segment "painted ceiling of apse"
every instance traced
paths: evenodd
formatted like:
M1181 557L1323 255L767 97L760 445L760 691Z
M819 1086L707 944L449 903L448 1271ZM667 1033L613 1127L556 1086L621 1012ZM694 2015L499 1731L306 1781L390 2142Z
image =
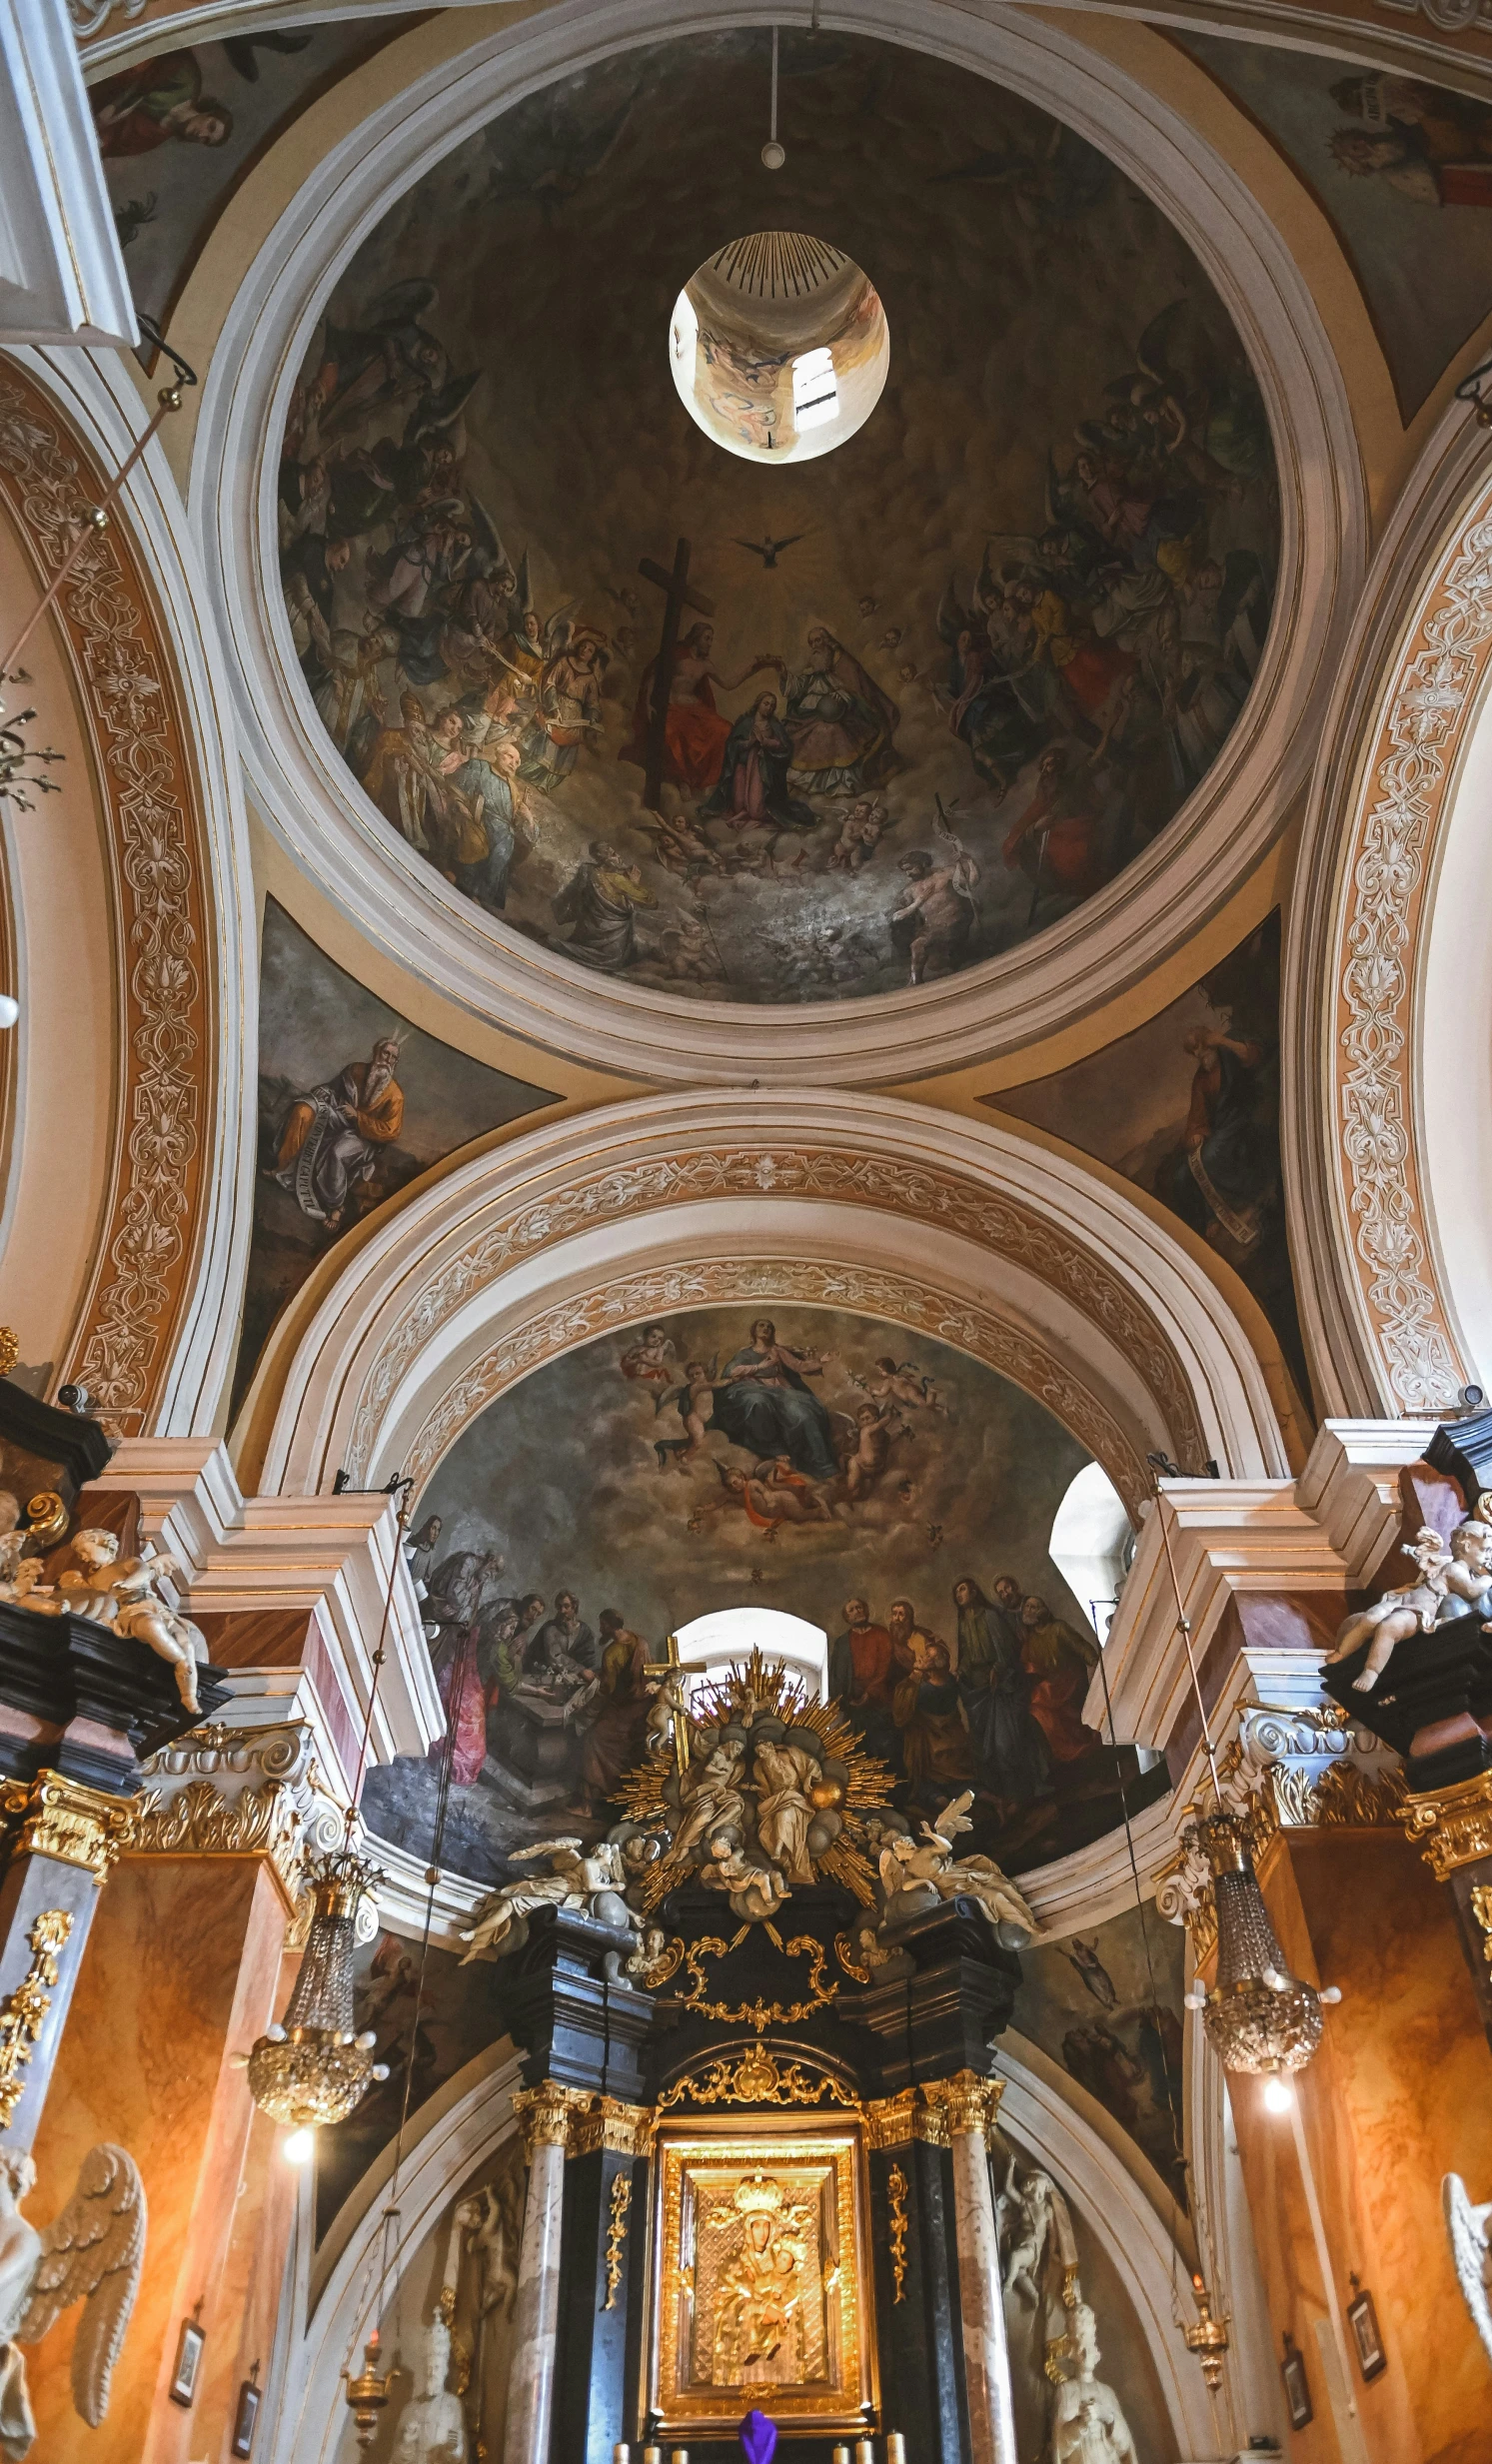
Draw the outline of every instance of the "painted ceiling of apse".
M1277 909L1202 979L1140 1028L1051 1076L981 1098L991 1110L1032 1122L1109 1165L1170 1208L1239 1276L1269 1320L1306 1409L1311 1399L1285 1224L1279 1148L1280 920Z
M1372 317L1406 425L1424 403L1444 370L1489 313L1488 255L1492 232L1492 110L1484 103L1416 80L1301 52L1189 32L1172 36L1262 128L1313 193L1336 230Z
M660 1659L667 1635L705 1612L746 1604L784 1609L821 1627L830 1638L830 1681L865 1743L895 1774L896 1801L919 1815L974 1787L975 1845L1018 1870L1080 1846L1120 1820L1119 1763L1079 1717L1097 1655L1091 1632L1046 1553L1052 1520L1086 1453L1038 1402L960 1351L866 1316L780 1303L766 1324L749 1303L686 1313L595 1341L538 1370L485 1411L443 1461L414 1515L439 1684L455 1726L452 1803L442 1861L484 1879L503 1875L510 1850L541 1836L603 1833L618 1816L610 1801L622 1774L639 1761L648 1703L643 1665ZM424 1765L406 1757L369 1775L366 1803L374 1829L428 1859L440 1747ZM1133 1799L1134 1757L1121 1758Z
M421 1173L483 1135L555 1099L543 1089L500 1073L413 1026L331 960L269 896L263 919L259 1019L259 1132L253 1232L231 1411L236 1413L275 1319L332 1247Z
M385 820L465 898L597 974L714 1001L800 1002L882 994L993 958L1085 900L1154 838L1209 767L1245 700L1269 618L1279 530L1273 458L1260 396L1228 318L1178 233L1100 153L1013 94L920 54L850 37L782 35L784 172L761 169L754 122L768 79L765 33L696 38L623 55L524 101L454 152L387 215L338 284L302 366L285 433L279 516L288 624L322 723ZM666 347L675 295L709 251L765 225L808 232L853 255L878 287L890 325L890 381L853 441L804 467L774 470L721 451L695 428L674 391ZM672 567L680 539L692 557L656 807L644 807L646 722L664 596L639 566Z

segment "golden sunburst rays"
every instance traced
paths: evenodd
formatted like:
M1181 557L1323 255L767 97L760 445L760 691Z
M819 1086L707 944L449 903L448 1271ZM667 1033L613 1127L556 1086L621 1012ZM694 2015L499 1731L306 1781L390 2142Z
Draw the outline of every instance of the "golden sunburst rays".
M891 1774L879 1759L865 1753L835 1704L810 1700L802 1684L780 1661L768 1661L755 1649L744 1664L736 1664L699 1691L691 1704L687 1722L692 1768L705 1762L723 1731L748 1735L755 1720L768 1719L787 1729L811 1732L825 1770L825 1787L842 1792L823 1809L840 1817L838 1834L822 1850L808 1852L815 1875L838 1882L866 1906L875 1899L873 1874L865 1853L864 1816L888 1807ZM673 1756L660 1756L625 1776L619 1792L628 1819L646 1830L672 1837L678 1818L676 1767ZM676 1857L671 1844L645 1873L640 1892L650 1913L667 1893L687 1880L693 1867Z

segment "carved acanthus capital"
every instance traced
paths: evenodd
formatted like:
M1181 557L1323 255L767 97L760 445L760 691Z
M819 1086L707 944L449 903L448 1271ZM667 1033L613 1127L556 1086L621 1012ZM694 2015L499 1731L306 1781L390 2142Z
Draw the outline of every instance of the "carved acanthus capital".
M572 2117L577 2108L588 2108L593 2100L587 2092L570 2088L554 2080L546 2080L535 2088L515 2090L513 2104L523 2138L526 2163L532 2163L535 2151L540 2145L552 2145L568 2150Z
M581 2098L579 2106L572 2107L568 2139L568 2154L577 2157L602 2149L630 2156L645 2154L650 2150L656 2115L651 2107L632 2105L607 2094L591 2099Z
M101 1885L131 1836L139 1801L98 1792L49 1769L30 1782L11 1780L0 1781L0 1818L7 1828L6 1854L11 1859L21 1855L45 1856L89 1870Z
M996 2120L1004 2082L963 2069L947 2080L925 2083L922 2092L928 2108L944 2115L950 2139L965 2136L986 2137Z
M305 1859L338 1845L345 1831L343 1811L325 1794L314 1756L312 1734L307 1724L296 1722L247 1729L208 1723L147 1760L143 1767L149 1782L128 1847L132 1852L206 1856L261 1855L269 1860L292 1911L299 1909Z
M1419 1846L1437 1880L1444 1881L1457 1869L1492 1856L1492 1771L1430 1794L1409 1796L1398 1810L1408 1839Z

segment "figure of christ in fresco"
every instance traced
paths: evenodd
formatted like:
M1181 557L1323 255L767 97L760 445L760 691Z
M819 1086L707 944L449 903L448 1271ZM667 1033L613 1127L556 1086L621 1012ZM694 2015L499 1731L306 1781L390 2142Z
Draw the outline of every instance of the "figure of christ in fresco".
M374 1178L381 1150L398 1139L404 1120L404 1095L397 1078L399 1038L381 1037L368 1060L348 1063L333 1080L296 1097L288 1109L279 1137L272 1177L292 1194L303 1214L333 1231L340 1228L351 1200Z
M764 1465L781 1456L804 1481L832 1481L838 1471L830 1414L806 1381L821 1376L834 1357L779 1344L772 1320L758 1320L751 1323L748 1342L726 1363L723 1378L715 1393L714 1425L730 1442L753 1454Z
M1019 1586L1008 1575L997 1580L993 1602L970 1576L958 1579L952 1590L957 1616L958 1652L957 1680L978 1781L1006 1809L1015 1809L1050 1789L1050 1758L1043 1734L1029 1707L1030 1678L1023 1665Z
M715 627L706 620L694 624L673 651L662 778L695 799L717 786L721 776L732 725L716 706L715 690L736 691L762 668L780 663L759 655L734 681L723 678L712 667ZM633 736L617 757L645 770L657 660L645 668L636 703Z
M766 857L769 864L778 834L811 829L816 819L810 806L788 792L787 777L794 758L793 740L778 715L777 694L764 691L733 725L726 742L719 783L702 808L702 817L721 817L734 832L762 827L773 833Z
M1097 1643L1054 1617L1040 1597L1028 1596L1020 1607L1022 1665L1031 1681L1029 1708L1044 1737L1053 1766L1069 1767L1102 1748L1102 1740L1081 1719L1081 1708L1099 1657Z

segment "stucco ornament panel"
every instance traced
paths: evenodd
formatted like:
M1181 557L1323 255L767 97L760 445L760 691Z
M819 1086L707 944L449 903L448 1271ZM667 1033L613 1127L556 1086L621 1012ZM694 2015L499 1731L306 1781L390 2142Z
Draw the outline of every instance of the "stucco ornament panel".
M585 1341L654 1315L726 1302L785 1300L853 1310L930 1334L993 1367L1045 1405L1104 1467L1134 1518L1151 1485L1138 1452L1107 1406L1065 1369L1049 1349L1027 1333L911 1277L870 1269L833 1267L810 1261L761 1259L746 1264L718 1259L681 1264L617 1279L578 1299L539 1313L486 1350L448 1389L424 1421L406 1458L417 1496L443 1455L492 1400L542 1363Z
M1432 1413L1456 1401L1465 1372L1437 1285L1430 1251L1414 1132L1413 1043L1416 939L1458 755L1477 707L1492 645L1492 489L1489 485L1463 522L1427 594L1396 670L1365 780L1350 847L1347 903L1338 954L1335 1098L1343 1181L1352 1223L1357 1275L1389 1391L1404 1413Z
M575 1181L505 1215L433 1272L387 1334L362 1384L347 1461L355 1481L369 1472L389 1399L445 1322L519 1260L595 1225L710 1197L792 1194L866 1207L955 1231L1028 1270L1112 1339L1151 1392L1182 1453L1199 1465L1208 1452L1193 1398L1177 1352L1153 1315L1106 1262L1036 1210L951 1172L926 1170L895 1156L787 1145L714 1146L699 1152L649 1156ZM597 1330L582 1320L590 1304L575 1303L555 1316L575 1318L573 1335L552 1331L544 1355ZM1043 1388L991 1352L981 1354L1039 1395ZM1113 1472L1118 1457L1069 1422ZM455 1426L427 1453L430 1466L455 1433ZM1002 1342L1017 1342L1008 1328L998 1329Z
M103 795L121 971L122 1071L120 1122L99 1261L84 1314L68 1354L68 1373L87 1387L97 1407L133 1432L146 1423L170 1367L173 1339L189 1302L194 1225L203 1196L204 1138L213 1115L204 852L172 662L140 565L118 518L105 531L90 533L58 601L60 623L95 750ZM0 488L44 584L73 546L86 510L104 494L105 478L44 395L12 364L0 378Z

